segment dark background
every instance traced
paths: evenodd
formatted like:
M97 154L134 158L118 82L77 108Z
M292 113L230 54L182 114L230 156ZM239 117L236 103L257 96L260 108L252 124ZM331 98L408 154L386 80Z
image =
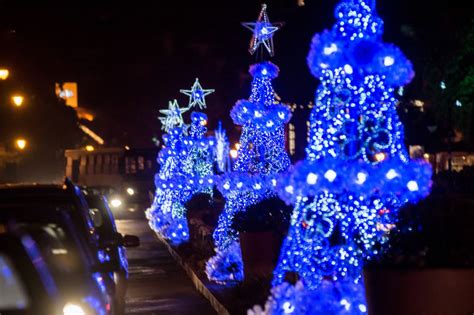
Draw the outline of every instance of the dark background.
M229 112L236 100L248 97L250 92L250 78L247 74L248 66L256 60L246 52L251 33L239 24L243 21L255 21L260 9L261 1L242 0L238 1L128 1L124 2L82 1L0 1L0 64L9 67L15 80L23 85L25 90L54 90L54 82L73 81L78 83L80 105L96 111L98 115L94 127L106 140L109 145L120 144L151 146L151 137L160 135L160 125L157 119L158 109L167 107L168 100L177 98L182 106L187 105L187 97L179 93L179 89L189 88L198 76L204 88L213 88L217 91L207 98L211 129L215 128L218 120L222 120L233 141L238 139L239 134L230 120ZM434 57L448 54L456 49L455 35L472 16L472 6L460 0L443 1L385 0L377 2L378 11L385 22L385 41L396 43L414 63L418 78L410 85L415 94L423 85L423 70ZM306 0L304 6L299 7L296 0L267 1L270 21L286 21L286 26L275 34L276 57L271 60L281 68L280 77L274 81L274 87L284 102L305 104L312 100L317 83L307 69L306 58L311 38L315 33L332 26L335 0ZM56 128L46 123L46 128Z

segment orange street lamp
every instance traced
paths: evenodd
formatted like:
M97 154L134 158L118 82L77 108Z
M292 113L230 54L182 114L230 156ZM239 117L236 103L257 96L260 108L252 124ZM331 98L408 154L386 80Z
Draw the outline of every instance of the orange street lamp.
M17 107L23 106L22 105L24 101L24 97L21 95L14 95L11 97L13 104Z
M238 155L238 151L234 149L231 149L229 153L230 153L230 156L234 159L236 159Z
M91 152L95 150L94 146L90 145L88 145L85 147L86 151Z
M16 146L19 150L23 150L25 149L27 145L27 141L26 140L22 138L18 138L15 142Z
M0 80L6 80L8 78L9 74L9 70L4 68L0 68Z

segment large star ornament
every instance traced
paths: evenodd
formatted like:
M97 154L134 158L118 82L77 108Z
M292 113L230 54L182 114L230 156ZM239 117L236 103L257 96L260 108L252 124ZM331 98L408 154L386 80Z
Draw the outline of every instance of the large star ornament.
M168 109L159 110L160 113L164 114L164 116L159 118L162 124L162 129L167 132L177 126L181 126L185 123L181 114L185 112L189 109L187 108L180 108L178 104L177 100L169 101Z
M190 98L188 107L189 109L197 105L198 105L199 109L203 109L207 107L206 106L205 97L216 91L213 89L203 89L199 82L199 80L197 77L195 82L191 88L191 90L187 90L181 89L180 92L184 94L189 96Z
M274 56L274 52L273 37L274 33L282 27L284 23L280 22L274 23L270 23L266 10L267 7L266 4L262 4L262 8L256 22L245 22L241 24L248 29L253 32L249 47L249 51L252 56L262 43L270 55L270 56Z

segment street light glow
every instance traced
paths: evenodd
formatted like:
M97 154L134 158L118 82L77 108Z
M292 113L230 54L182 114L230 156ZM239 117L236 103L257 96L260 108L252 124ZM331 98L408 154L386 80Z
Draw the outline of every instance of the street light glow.
M13 95L11 99L15 106L19 107L22 106L24 99L24 97L20 95Z
M9 70L7 69L2 68L1 70L0 68L0 79L2 80L6 80L8 78L9 74Z
M238 151L234 149L231 149L230 152L230 156L234 159L236 159L238 154Z
M91 152L95 150L94 146L90 145L88 145L85 147L86 151Z
M21 138L20 138L15 141L15 142L18 149L23 150L26 148L27 142L25 139Z
M120 199L116 198L115 198L111 200L110 204L113 208L117 208L121 206L122 205L122 201Z

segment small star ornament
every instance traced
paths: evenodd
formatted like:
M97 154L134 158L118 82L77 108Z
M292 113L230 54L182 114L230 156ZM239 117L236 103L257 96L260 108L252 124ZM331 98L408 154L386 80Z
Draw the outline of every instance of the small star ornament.
M169 102L168 109L158 110L165 116L159 118L162 124L162 129L168 132L172 129L177 126L181 126L185 123L181 114L185 112L189 109L187 108L180 108L178 104L177 99Z
M187 90L181 89L180 92L190 97L188 108L189 109L196 106L197 105L199 109L205 109L206 107L205 97L216 91L213 89L203 89L199 82L200 81L197 77L195 82L191 88L191 90Z
M266 11L267 5L262 3L262 8L256 22L245 22L241 24L251 31L252 31L253 35L250 42L249 51L252 55L256 52L260 45L264 44L263 45L271 56L275 55L274 54L273 37L274 33L282 27L284 23L281 22L273 23L270 22Z

